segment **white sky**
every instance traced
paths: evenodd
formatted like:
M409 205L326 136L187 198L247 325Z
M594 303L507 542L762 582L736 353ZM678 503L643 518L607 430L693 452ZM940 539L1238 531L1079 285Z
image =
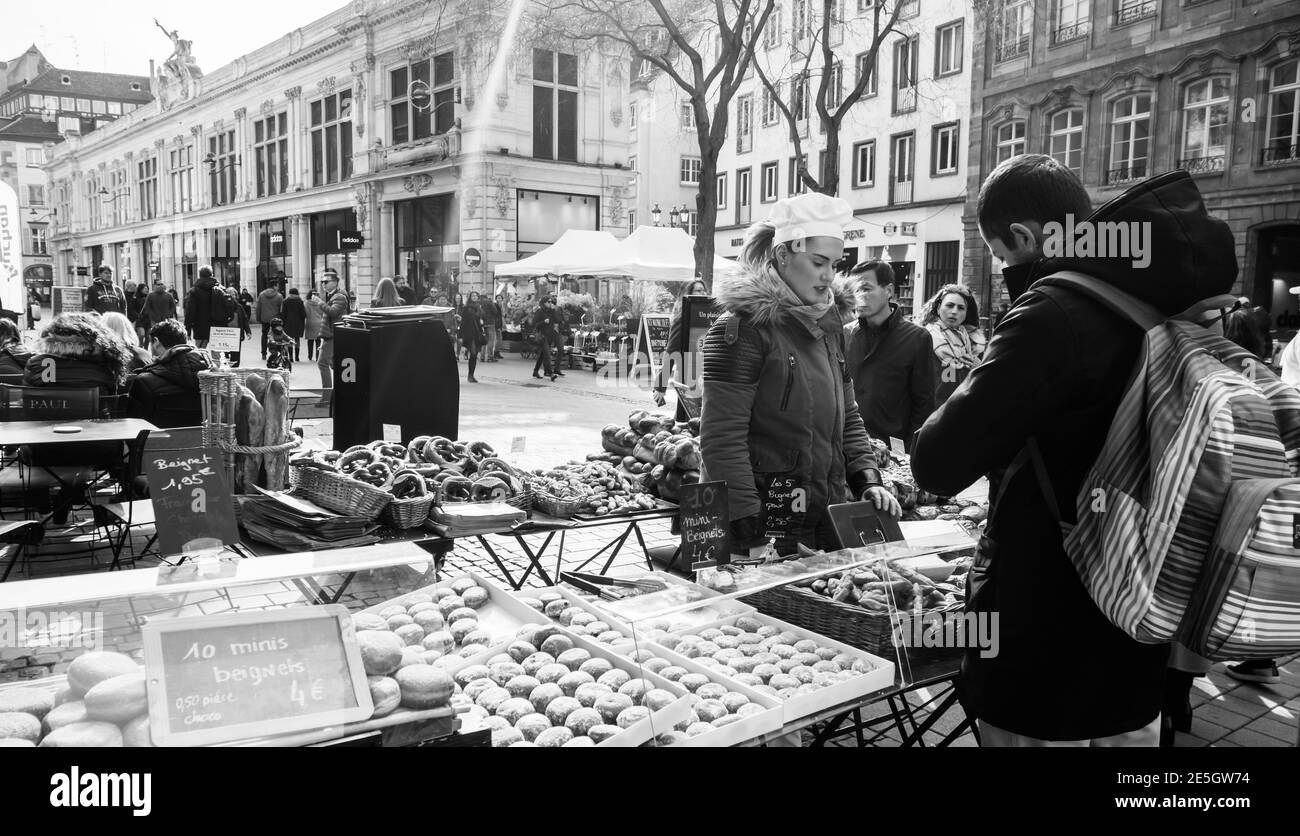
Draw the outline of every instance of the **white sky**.
M171 42L153 23L155 17L169 30L179 30L180 37L193 41L192 51L200 68L207 74L256 49L347 4L347 0L204 0L180 3L152 0L29 0L25 2L6 2L0 16L0 60L12 60L34 43L57 68L147 75L151 57L159 66L172 53Z

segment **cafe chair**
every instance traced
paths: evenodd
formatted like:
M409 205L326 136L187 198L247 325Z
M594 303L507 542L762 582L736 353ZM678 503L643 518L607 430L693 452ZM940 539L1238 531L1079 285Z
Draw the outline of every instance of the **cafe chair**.
M156 529L148 538L142 549L137 553L131 535L131 529L157 525L153 502L148 498L98 503L92 505L96 529L102 532L114 558L109 569L121 568L123 552L130 548L129 560L132 564L151 553L155 555L163 562L167 562L155 547L157 536ZM161 452L193 449L202 446L202 427L192 426L153 431L143 430L132 444L126 487L130 496L148 497L148 485L144 470L145 461L150 454Z
M30 520L8 522L0 521L0 561L8 553L8 561L0 578L0 583L7 581L15 565L19 560L23 561L24 571L27 575L26 551L29 546L41 544L44 536L44 528L39 522Z
M14 456L0 463L0 501L4 496L17 494L23 497L23 508L29 518L32 514L31 498L38 494L46 495L60 488L75 494L89 484L96 472L92 462L109 449L102 444L59 444L58 449L25 447L19 448ZM92 388L38 387L0 385L0 422L15 421L72 421L98 417L100 413L99 390Z

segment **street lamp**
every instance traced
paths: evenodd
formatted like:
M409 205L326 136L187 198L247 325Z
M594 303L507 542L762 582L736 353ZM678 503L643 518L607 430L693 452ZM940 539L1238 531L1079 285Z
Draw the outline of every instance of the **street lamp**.
M113 203L127 195L124 193L113 195L104 187L101 187L98 193L102 202Z
M651 210L651 216L653 224L655 227L661 226L662 211L658 204L656 203Z
M207 168L210 174L219 173L229 168L241 166L241 164L238 156L236 156L230 161L222 164L218 167L216 155L210 151L202 157L201 161Z
M669 227L674 228L678 226L679 214L677 207L674 206L670 211L669 216Z
M48 213L42 216L38 214L35 208L31 208L29 212L29 222L41 222L46 221L57 216L57 208L53 209Z

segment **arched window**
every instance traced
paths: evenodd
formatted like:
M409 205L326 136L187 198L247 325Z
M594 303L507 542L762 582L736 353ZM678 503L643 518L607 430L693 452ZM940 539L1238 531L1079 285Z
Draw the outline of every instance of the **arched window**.
M1270 75L1268 127L1266 146L1262 154L1262 163L1269 165L1300 162L1300 59L1294 59L1275 66Z
M1142 179L1148 176L1150 157L1150 140L1152 127L1151 96L1148 92L1124 96L1111 104L1111 137L1110 162L1106 180L1107 185L1117 185Z
M1051 117L1049 125L1049 154L1064 166L1080 175L1082 166L1082 149L1084 134L1084 112L1082 108L1071 108L1059 111Z
M1215 76L1188 84L1184 91L1182 114L1183 121L1180 166L1194 173L1223 170L1227 152L1229 112L1229 77Z
M1026 126L1023 119L1003 124L997 128L995 137L996 149L995 164L999 164L1011 158L1025 153Z

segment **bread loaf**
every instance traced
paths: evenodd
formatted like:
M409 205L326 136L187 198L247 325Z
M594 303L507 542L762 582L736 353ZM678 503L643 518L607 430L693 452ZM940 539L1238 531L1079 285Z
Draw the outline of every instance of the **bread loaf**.
M264 401L265 431L262 444L266 446L279 445L288 440L287 422L289 405L288 398L288 388L282 378L275 376L268 384ZM262 455L266 480L266 487L270 490L283 490L287 485L288 463L288 451L284 452L269 452Z

